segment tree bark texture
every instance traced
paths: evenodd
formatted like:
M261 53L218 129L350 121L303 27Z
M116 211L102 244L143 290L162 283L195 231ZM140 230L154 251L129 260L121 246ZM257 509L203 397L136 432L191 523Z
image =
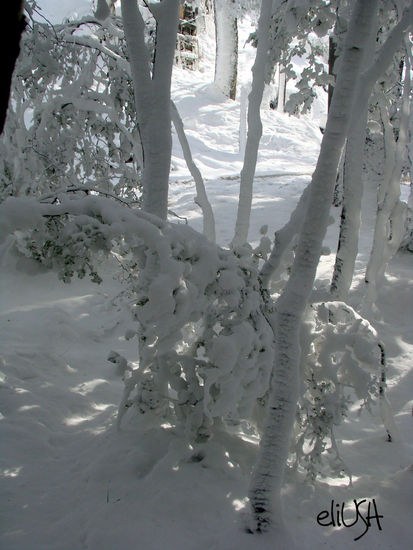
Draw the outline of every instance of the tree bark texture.
M347 141L344 164L343 191L343 200L339 239L335 265L330 289L332 296L336 299L345 301L347 297L352 282L358 250L358 245L361 216L361 208L363 192L362 171L362 166L368 111L369 99L376 81L386 70L390 64L394 54L400 46L404 31L408 28L412 15L412 7L405 11L398 24L394 28L374 59L375 36L371 35L367 51L366 62L373 56L374 60L364 71L359 80L351 123Z
M258 25L258 41L256 57L252 70L253 77L252 82L252 88L248 100L248 111L247 118L248 126L243 167L241 171L240 190L236 223L233 243L234 247L241 246L247 242L249 229L254 177L257 162L259 145L262 134L262 124L260 110L265 83L265 78L268 59L269 35L273 0L262 0L261 9Z
M282 526L281 489L295 415L299 387L300 329L302 318L313 284L322 246L322 242L328 225L329 214L340 157L350 121L356 87L359 76L363 52L377 6L377 0L356 0L345 42L344 51L318 160L311 184L311 189L306 212L289 281L276 305L276 312L271 320L276 340L276 357L266 423L260 445L259 453L251 481L249 494L256 531L266 531L271 525Z
M215 13L216 47L215 74L214 82L216 86L224 95L230 99L235 100L236 96L238 59L238 26L233 4L234 0L215 0Z

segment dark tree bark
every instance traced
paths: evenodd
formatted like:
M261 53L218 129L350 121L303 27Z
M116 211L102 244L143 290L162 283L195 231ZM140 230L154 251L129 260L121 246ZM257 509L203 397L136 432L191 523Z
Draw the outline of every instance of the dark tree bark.
M4 19L8 28L8 32L5 28L1 34L0 44L2 52L8 52L4 54L4 71L0 86L0 134L3 132L10 95L11 85L12 78L16 61L20 51L20 39L26 25L26 21L23 12L24 0L14 0L6 3L2 6Z
M334 68L335 62L337 58L336 51L336 43L334 38L330 36L329 39L329 46L328 65L329 75L333 76L335 75ZM328 111L330 108L334 87L331 83L328 86Z

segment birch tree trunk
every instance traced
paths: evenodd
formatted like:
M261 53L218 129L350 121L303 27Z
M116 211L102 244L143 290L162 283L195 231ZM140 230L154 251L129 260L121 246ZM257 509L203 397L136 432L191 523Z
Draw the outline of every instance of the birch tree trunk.
M235 247L241 246L247 242L249 229L254 177L257 161L259 144L262 134L262 124L260 114L260 108L264 91L266 70L268 59L269 37L273 0L262 0L257 35L258 40L256 57L252 70L253 77L251 91L249 95L247 120L248 124L247 139L246 143L243 167L241 171L239 200L233 245Z
M397 251L404 236L407 217L407 204L400 202L400 184L403 166L407 154L408 130L411 106L410 101L411 88L410 71L410 64L407 60L402 103L400 111L400 125L397 143L394 142L394 134L384 101L382 101L381 110L385 136L386 159L385 174L379 193L375 229L371 254L366 270L365 281L367 288L364 306L368 310L375 301L377 288L384 276L386 267L391 258Z
M133 82L137 116L143 152L143 171L142 175L143 195L143 209L147 212L163 219L167 218L168 190L172 142L171 131L170 95L172 68L174 59L178 24L178 14L179 0L165 0L161 3L150 5L157 24L155 54L152 70L149 55L144 36L144 22L135 0L121 0L121 6L124 29L130 60L131 73Z
M361 220L361 208L363 191L362 172L362 165L366 131L368 108L368 96L361 109L361 114L352 124L348 134L343 170L343 186L342 207L339 238L330 291L334 299L345 301L347 297L352 281L358 249L358 243Z
M174 102L171 102L171 108L172 120L182 149L186 163L194 180L197 194L195 198L195 203L201 208L203 215L203 234L212 242L216 242L215 221L213 210L208 198L202 176L200 171L193 160L189 144L184 129L183 122L181 118Z
M277 104L277 112L283 113L285 108L286 94L286 83L287 85L286 75L281 65L279 65L278 81Z
M342 207L338 244L330 291L335 300L346 300L352 281L358 249L358 243L361 220L361 208L363 192L363 183L362 179L364 146L365 142L369 100L375 80L371 78L367 84L364 78L360 78L355 97L355 105L348 133L344 156L343 168ZM366 65L368 57L374 57L375 50L377 20L373 30L370 34L363 59L363 69ZM329 107L333 96L329 95Z
M216 40L216 49L215 72L214 83L219 90L228 98L235 100L237 83L238 53L238 26L234 8L234 0L215 0L215 18Z
M386 70L390 64L394 54L400 46L403 36L403 32L408 28L411 18L412 10L411 5L399 22L393 29L378 53L373 63L365 70L360 78L356 95L356 100L347 141L344 164L343 191L343 200L338 247L330 291L333 297L338 300L346 300L352 282L357 255L361 217L361 209L363 192L362 171L362 163L368 112L369 99L376 81ZM371 35L368 50L368 57L373 56L374 52L375 36Z
M295 414L298 394L300 349L299 342L301 320L314 280L324 237L328 223L329 213L340 156L350 121L356 87L359 76L363 51L377 7L377 0L356 0L346 38L342 58L318 161L311 183L311 190L290 278L276 306L276 312L271 320L276 340L276 355L273 378L266 423L257 460L250 485L249 495L254 521L254 531L266 531L271 525L282 526L281 486Z

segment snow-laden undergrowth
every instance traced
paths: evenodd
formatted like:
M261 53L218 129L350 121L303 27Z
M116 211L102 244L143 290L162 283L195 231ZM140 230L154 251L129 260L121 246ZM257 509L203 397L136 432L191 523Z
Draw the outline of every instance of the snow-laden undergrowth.
M128 236L140 248L139 231L144 231L154 253L144 249L149 258L138 287L141 294L135 312L140 322L140 362L135 338L136 325L123 306L122 287L112 277L117 265L114 260L101 264L102 287L80 280L63 287L55 277L3 248L2 281L2 390L4 397L0 427L4 433L3 474L6 522L2 543L6 549L138 548L251 548L251 537L242 532L242 515L248 480L256 453L257 433L243 421L224 431L217 428L209 444L185 441L172 419L146 413L163 406L167 394L172 405L187 402L187 418L196 418L195 431L208 419L249 407L260 391L260 346L251 317L265 325L262 311L245 307L245 287L252 294L260 292L250 263L244 272L227 251L198 246L200 237L189 228L158 227L143 220ZM381 316L374 320L378 335L359 319L350 307L321 306L312 321L317 337L309 353L317 367L353 386L370 388L357 361L380 360L378 342L383 341L387 351L389 398L395 410L400 440L389 445L376 404L372 403L372 417L357 414L360 402L346 404L350 421L333 432L342 460L353 473L353 487L349 487L339 478L328 477L315 486L303 483L302 473L288 473L284 492L287 524L296 539L297 548L345 548L359 533L361 522L354 529L324 528L315 523L317 514L330 506L331 501L351 503L352 499L375 498L383 518L383 532L373 526L360 543L365 548L406 547L412 532L408 520L412 491L411 451L411 361L413 356L411 263L407 255L394 260L378 303ZM208 76L177 71L174 94L188 131L194 155L207 179L207 189L217 210L218 239L224 244L232 238L240 161L238 150L239 104L225 100L209 87ZM251 233L252 240L259 241L259 227L270 220L270 232L282 226L290 214L306 180L288 174L311 173L321 138L316 124L306 119L297 120L267 110L262 152L256 177L255 210ZM192 204L194 193L176 143L170 207L199 228L199 210ZM115 412L123 396L143 410L143 416L127 414L119 434L115 429ZM126 357L129 387L137 393L124 396L120 372L106 358ZM155 381L144 372L151 362L158 362L156 385L170 388L158 399L150 388ZM319 288L330 275L333 258L327 253L319 268ZM341 397L329 387L329 413L334 424ZM208 320L200 321L199 312L204 300L216 292ZM225 376L231 374L245 391L238 403ZM313 419L311 407L317 400L317 391L305 395L309 424ZM274 548L281 542L263 536L253 547ZM187 361L186 352L192 344L199 347L198 363ZM102 236L100 219L90 230L90 242ZM336 223L327 234L326 246L336 242ZM161 368L173 364L177 370L166 377ZM349 301L356 307L359 296L356 287ZM335 321L325 327L326 312L330 312ZM150 353L153 342L159 344L159 356ZM26 209L26 222L32 221L36 213ZM372 222L366 202L366 226ZM361 246L361 261L369 247ZM243 313L234 324L231 315ZM215 363L223 368L215 377ZM87 246L77 258L82 263ZM188 93L188 78L194 81ZM343 310L347 322L341 325ZM213 319L220 312L219 324Z

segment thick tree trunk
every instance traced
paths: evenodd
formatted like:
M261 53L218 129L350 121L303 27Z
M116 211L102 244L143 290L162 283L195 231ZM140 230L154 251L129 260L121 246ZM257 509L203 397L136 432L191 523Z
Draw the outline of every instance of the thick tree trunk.
M237 78L238 56L238 27L233 4L235 0L215 0L215 14L216 46L215 77L214 82L217 88L229 98L235 100L236 94Z
M172 68L174 59L178 24L178 14L179 0L165 0L161 3L152 6L157 24L157 33L155 58L151 74L149 54L144 37L144 22L135 0L122 0L121 5L125 36L128 47L139 129L143 153L143 171L142 175L143 195L143 210L165 220L167 216L169 177L172 144L171 129L170 95Z
M324 237L328 223L329 213L340 156L350 121L355 91L359 75L363 51L377 7L377 0L358 0L355 4L345 42L344 51L316 169L313 176L307 209L290 278L278 303L272 323L276 340L276 359L266 424L260 445L259 454L252 478L249 494L254 520L254 530L265 531L271 524L282 524L282 514L280 493L294 419L298 394L300 349L299 344L301 320L314 280Z

